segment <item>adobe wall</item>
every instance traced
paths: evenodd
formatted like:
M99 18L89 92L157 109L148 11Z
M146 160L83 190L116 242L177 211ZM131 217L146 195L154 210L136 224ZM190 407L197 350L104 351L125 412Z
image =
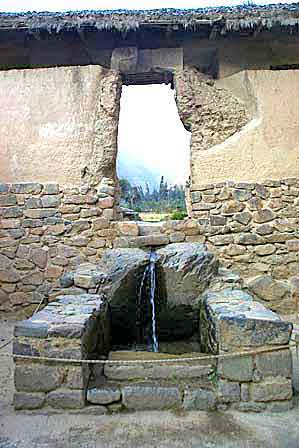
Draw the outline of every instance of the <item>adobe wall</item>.
M248 99L245 104L248 104L253 114L252 120L239 132L221 144L206 147L207 151L195 152L193 159L194 167L192 180L194 184L218 183L226 180L258 182L268 179L280 179L299 176L299 158L297 149L298 143L298 129L297 125L299 117L298 100L295 93L299 86L299 78L298 71L293 70L281 71L265 71L250 71L234 75L218 82L217 85L222 88L229 88L234 95L245 95L240 86L245 86L248 93ZM251 107L256 102L256 111Z
M98 66L88 66L86 67L64 67L43 69L0 71L0 100L1 104L0 117L0 178L2 182L57 182L65 186L79 186L90 178L92 170L89 165L96 151L98 161L105 158L105 153L112 146L116 153L118 118L118 107L120 92L119 74ZM97 171L99 181L107 170ZM100 141L94 136L100 133ZM100 144L102 150L97 150ZM113 166L112 159L109 166Z

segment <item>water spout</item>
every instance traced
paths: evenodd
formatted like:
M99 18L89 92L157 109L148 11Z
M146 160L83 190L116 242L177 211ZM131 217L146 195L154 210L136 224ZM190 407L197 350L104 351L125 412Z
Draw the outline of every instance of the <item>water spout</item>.
M142 294L145 283L146 278L148 274L149 269L149 265L147 265L144 271L141 281L138 293L137 303L136 318L136 331L137 329L136 340L137 346L142 344L143 340L142 316Z
M156 309L155 305L156 287L156 261L157 257L155 252L151 252L150 255L149 263L146 267L143 274L140 285L137 298L136 321L136 338L137 346L141 346L144 342L144 333L146 329L146 323L144 318L147 314L143 314L144 291L146 295L145 299L146 301L145 307L148 311L150 306L150 334L147 338L151 340L150 345L150 350L158 353L158 344L156 320Z
M154 352L158 352L158 343L156 331L156 316L155 303L156 281L156 261L157 257L155 253L156 252L151 252L150 259L150 300L152 312L152 341L153 339L152 347Z

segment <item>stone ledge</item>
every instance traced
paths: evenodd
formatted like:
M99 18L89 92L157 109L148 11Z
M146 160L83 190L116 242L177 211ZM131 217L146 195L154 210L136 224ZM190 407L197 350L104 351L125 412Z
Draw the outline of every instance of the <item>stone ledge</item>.
M105 307L105 297L102 295L80 294L82 295L73 295L59 296L56 301L49 304L41 311L33 315L30 319L18 322L15 326L14 333L14 337L24 337L41 338L54 337L81 338L90 318L101 313Z
M206 332L213 332L213 347L211 347L214 353L230 351L238 351L244 349L252 349L258 347L281 345L288 345L290 340L292 329L292 324L281 320L278 315L267 309L261 304L254 301L250 295L241 290L227 288L218 292L209 292L204 295L201 313L207 325ZM211 334L206 334L206 338L211 339Z

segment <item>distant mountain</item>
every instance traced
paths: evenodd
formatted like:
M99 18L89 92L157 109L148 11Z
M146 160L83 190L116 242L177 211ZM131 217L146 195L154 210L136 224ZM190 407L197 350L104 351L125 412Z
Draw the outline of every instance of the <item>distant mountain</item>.
M158 187L161 177L162 173L154 172L146 167L141 163L137 161L128 160L124 159L120 159L117 163L117 168L118 178L120 179L124 178L128 180L132 185L140 185L144 188L147 182L151 190Z

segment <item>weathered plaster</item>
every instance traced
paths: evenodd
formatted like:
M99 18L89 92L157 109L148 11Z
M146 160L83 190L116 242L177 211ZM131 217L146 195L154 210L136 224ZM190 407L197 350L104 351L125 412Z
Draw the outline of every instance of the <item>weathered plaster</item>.
M92 164L90 171L97 173L96 164L101 160L101 173L111 173L111 168L115 162L118 113L118 106L115 96L118 75L99 66L89 66L85 67L65 67L44 69L4 71L0 72L0 133L1 137L0 148L0 175L1 181L11 182L32 181L46 182L54 180L66 186L76 186L81 184L91 160Z
M287 70L289 71L247 71L247 78L257 102L257 112L254 120L236 135L221 144L209 149L209 151L193 152L192 156L193 160L192 183L197 184L202 184L214 182L220 182L228 179L238 181L260 181L268 178L275 179L298 176L299 168L299 157L297 149L298 143L298 101L296 93L299 87L299 71ZM230 88L237 91L240 81L244 79L242 73L234 76L226 84L226 80L222 80L222 85L226 85Z

